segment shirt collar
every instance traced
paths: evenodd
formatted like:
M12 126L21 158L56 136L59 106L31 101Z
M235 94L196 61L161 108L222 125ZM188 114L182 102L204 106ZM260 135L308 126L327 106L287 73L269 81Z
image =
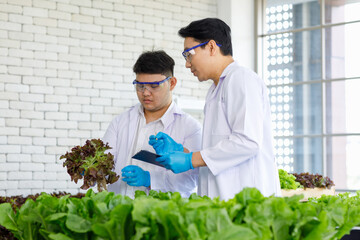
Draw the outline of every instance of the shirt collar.
M168 109L167 110L160 119L156 120L157 121L161 121L164 126L164 130L165 129L173 122L175 118L174 115L178 114L181 115L185 113L178 107L174 101L172 101ZM145 118L144 114L144 110L142 105L140 103L138 109L139 115L143 118Z
M142 105L140 104L138 104L138 112L141 117L144 117L144 110Z
M231 70L237 63L234 61L228 65L223 71L220 77L220 81L222 81Z

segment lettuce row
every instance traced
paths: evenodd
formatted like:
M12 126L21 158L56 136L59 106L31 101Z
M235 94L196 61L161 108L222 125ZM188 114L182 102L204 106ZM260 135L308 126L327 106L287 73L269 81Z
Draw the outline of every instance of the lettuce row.
M304 189L309 188L326 188L330 189L331 187L335 185L332 180L328 177L323 177L322 175L318 174L311 174L307 172L305 173L288 173L284 170L279 168L278 172L280 181L281 189L287 189L287 190L291 189L304 188Z
M113 240L128 239L250 239L339 239L345 234L349 233L352 228L360 223L360 191L354 197L347 194L335 196L325 196L305 202L299 202L302 196L284 197L264 197L256 188L246 188L229 201L221 201L217 198L202 197L194 194L187 198L181 198L179 193L149 191L149 196L142 192L136 192L135 199L105 191L96 194L90 189L82 199L72 198L68 195L58 198L44 193L35 200L29 199L18 209L14 211L9 203L0 204L0 224L8 229L20 240L37 239L70 240L109 239Z

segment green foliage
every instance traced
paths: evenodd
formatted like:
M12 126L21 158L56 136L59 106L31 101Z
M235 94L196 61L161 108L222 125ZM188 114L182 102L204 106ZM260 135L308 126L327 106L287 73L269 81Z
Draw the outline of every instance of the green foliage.
M110 184L115 182L120 178L116 173L111 170L114 169L114 156L110 153L105 154L105 150L111 149L107 143L106 145L99 139L90 139L92 140L87 140L85 146L77 146L71 149L71 152L67 152L66 154L61 156L60 159L66 159L63 164L64 168L66 165L68 174L71 176L71 180L77 183L78 180L84 178L84 182L81 188L85 190L97 183L99 192L103 190L103 189L107 190L106 184Z
M330 189L331 187L335 185L332 180L328 177L323 177L323 176L319 174L301 173L299 174L296 173L292 174L296 177L296 181L300 183L304 188L326 188Z
M280 169L278 170L279 174L281 189L295 189L300 188L300 183L295 181L296 179L297 178L293 175L288 173L284 170L282 169Z
M280 169L279 170L278 169L280 181L281 189L285 189L310 188L326 188L330 189L331 187L335 185L329 177L323 177L323 176L319 174L301 173L297 174L297 173L290 174L285 171L286 170Z
M58 198L54 196L43 194L35 200L29 199L15 212L9 203L0 204L0 224L8 229L20 240L35 239L65 240L74 239L80 240L101 239L119 240L128 239L251 239L297 240L310 239L338 239L349 232L355 226L360 224L360 191L354 197L347 194L340 194L336 196L324 196L304 202L299 201L301 197L264 197L256 188L246 188L232 199L225 201L221 201L217 198L202 197L194 194L187 198L181 198L179 193L149 191L149 196L142 192L136 192L135 199L105 191L96 194L90 189L82 199L70 198L69 195Z

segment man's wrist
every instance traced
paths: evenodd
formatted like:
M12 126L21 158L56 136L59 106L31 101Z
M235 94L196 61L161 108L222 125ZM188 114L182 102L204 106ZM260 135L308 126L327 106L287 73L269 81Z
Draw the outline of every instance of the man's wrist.
M200 151L198 152L193 152L191 161L192 163L193 168L204 166L207 166L205 162L202 158Z

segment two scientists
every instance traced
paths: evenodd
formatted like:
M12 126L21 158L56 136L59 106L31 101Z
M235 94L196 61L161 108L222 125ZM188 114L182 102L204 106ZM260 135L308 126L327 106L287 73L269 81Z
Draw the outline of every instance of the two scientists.
M278 172L273 151L273 141L271 123L270 106L266 87L263 81L257 74L235 62L232 55L231 28L221 20L216 18L207 18L191 22L188 26L179 30L179 35L184 38L184 48L183 55L186 61L186 66L200 82L212 80L213 84L209 89L205 100L202 145L201 151L191 151L165 133L161 132L156 135L150 136L149 143L161 157L156 160L177 174L199 168L199 177L198 194L212 197L219 197L223 200L229 199L246 187L254 187L259 189L265 197L273 194L281 196Z

